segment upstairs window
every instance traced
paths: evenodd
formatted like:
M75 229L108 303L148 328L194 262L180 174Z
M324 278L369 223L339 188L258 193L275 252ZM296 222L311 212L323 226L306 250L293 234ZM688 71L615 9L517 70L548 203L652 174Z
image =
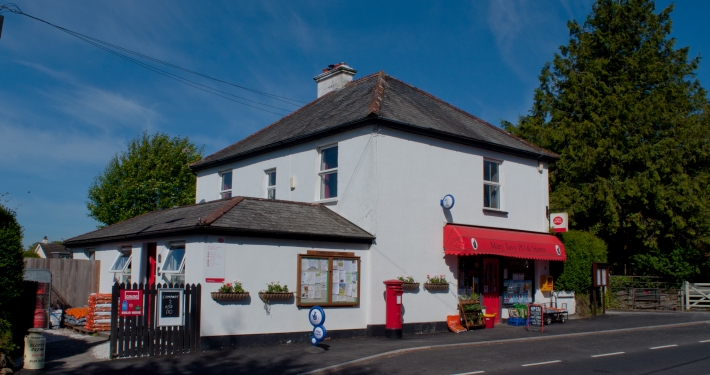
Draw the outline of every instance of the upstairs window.
M484 160L484 177L483 175L484 185L483 194L484 201L483 208L498 209L501 209L500 200L500 193L501 189L500 180L500 163L495 161Z
M276 199L276 169L273 169L265 171L266 175L267 185L267 198L272 200Z
M337 197L338 155L338 146L336 145L321 149L321 155L320 170L319 174L321 182L320 185L320 199L328 199Z
M220 173L221 178L220 197L221 199L228 198L232 198L232 171L227 171Z

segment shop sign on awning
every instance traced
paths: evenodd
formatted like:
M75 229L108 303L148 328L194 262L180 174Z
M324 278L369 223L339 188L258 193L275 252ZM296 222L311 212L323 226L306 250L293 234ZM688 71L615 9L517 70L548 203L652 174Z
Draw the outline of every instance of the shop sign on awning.
M446 254L459 255L475 255L486 254L528 259L560 261L566 261L564 246L558 238L548 234L524 232L449 224L444 227L444 250Z

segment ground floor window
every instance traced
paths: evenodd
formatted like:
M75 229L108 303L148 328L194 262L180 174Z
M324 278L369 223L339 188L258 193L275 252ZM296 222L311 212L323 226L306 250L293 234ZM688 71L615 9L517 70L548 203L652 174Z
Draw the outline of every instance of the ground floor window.
M516 258L489 256L458 256L458 295L475 293L479 294L486 293L500 293L502 305L512 305L516 303L526 304L533 302L534 292L534 260L529 260ZM499 266L495 267L495 262L499 262ZM484 257L488 260L484 262Z
M167 283L182 284L185 282L185 242L180 242L178 243L170 243L169 249L162 266L163 277Z
M132 257L132 249L129 245L121 248L117 257L114 261L108 272L114 273L114 281L128 285L131 283Z

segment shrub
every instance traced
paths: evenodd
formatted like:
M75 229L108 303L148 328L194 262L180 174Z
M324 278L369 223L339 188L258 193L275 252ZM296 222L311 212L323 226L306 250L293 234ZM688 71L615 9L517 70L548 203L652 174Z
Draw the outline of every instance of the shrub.
M588 293L589 289L592 285L591 270L591 266L593 262L606 262L607 258L607 246L604 241L590 233L579 231L570 231L562 234L562 242L564 243L567 256L567 260L562 264L560 272L555 281L555 289L560 290L571 290L577 293Z
M15 212L0 203L0 352L8 353L14 346L12 342L12 334L13 322L16 317L16 304L23 291L23 282L24 260L22 256L23 248L21 243L23 232L21 227L17 221ZM0 198L5 195L0 194Z

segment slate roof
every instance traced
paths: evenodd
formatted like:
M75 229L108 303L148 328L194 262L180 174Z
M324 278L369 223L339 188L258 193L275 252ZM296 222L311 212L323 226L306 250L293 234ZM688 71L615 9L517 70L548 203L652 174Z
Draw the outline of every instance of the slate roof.
M513 135L402 81L381 72L351 82L342 89L326 94L287 116L251 135L191 165L192 170L198 170L235 160L243 159L256 154L374 123L395 128L502 152L536 159L553 160L559 158L556 154L533 145Z
M321 204L297 202L246 197L232 198L155 211L78 236L65 240L65 246L76 247L129 239L152 238L177 234L204 233L227 234L243 236L274 238L307 239L340 242L371 243L375 237L346 219Z
M48 243L41 243L40 241L39 246L43 252L46 258L59 257L60 254L65 255L69 255L71 254L65 246L60 244Z

